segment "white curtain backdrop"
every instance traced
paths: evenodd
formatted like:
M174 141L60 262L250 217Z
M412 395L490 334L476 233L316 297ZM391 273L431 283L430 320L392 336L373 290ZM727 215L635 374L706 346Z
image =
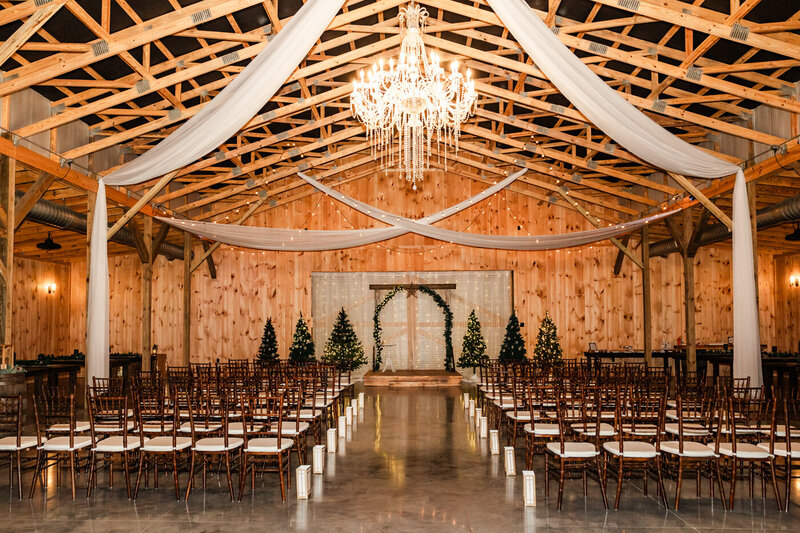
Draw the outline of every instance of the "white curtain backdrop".
M87 344L87 383L94 377L108 377L109 304L107 247L106 238L107 219L105 185L127 185L141 183L176 170L209 153L233 135L268 102L305 57L336 15L345 0L308 0L266 48L228 85L199 112L151 150L99 180L93 220L91 243L90 280L88 292Z
M318 359L321 356L339 310L345 308L370 362L360 370L360 374L370 369L374 344L372 335L376 293L368 288L370 284L423 284L456 283L456 290L437 290L449 303L454 316L452 336L455 360L460 356L468 315L475 308L487 345L487 353L492 358L497 358L512 305L511 289L512 271L450 271L428 272L407 272L313 272L311 276L311 290L313 334ZM418 292L410 301L406 292L402 291L395 296L381 312L382 340L392 346L384 348L384 361L390 355L395 368L443 369L445 353L443 332L444 324L443 314L431 297ZM409 342L408 310L409 302L414 305L416 313L416 334ZM414 343L414 357L409 358L409 343ZM378 301L386 295L386 289L378 292ZM470 376L472 369L458 369Z
M736 175L733 199L733 272L734 354L733 373L735 377L750 377L752 386L760 386L762 382L760 346L750 218L744 175L739 167L706 153L675 136L657 124L629 103L595 74L556 37L524 0L487 0L490 6L537 66L569 101L594 124L618 143L645 161L662 169L692 177L713 178Z

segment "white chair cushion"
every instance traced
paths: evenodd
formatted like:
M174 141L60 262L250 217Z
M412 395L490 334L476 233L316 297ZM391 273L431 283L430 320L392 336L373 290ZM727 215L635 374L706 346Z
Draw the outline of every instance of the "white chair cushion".
M290 449L293 445L293 441L290 439L285 439L271 438L258 438L249 440L244 450L245 452L252 453L278 453Z
M41 449L47 451L72 451L85 448L91 445L91 437L87 436L75 436L72 449L69 445L69 436L64 436L62 437L57 437L49 439L42 445Z
M715 457L716 455L713 450L704 444L694 441L683 441L683 454L680 453L680 443L677 441L665 441L660 444L661 451L675 455L686 457L704 458L705 457Z
M219 452L236 449L243 444L243 440L239 438L229 438L227 449L225 446L225 440L221 437L214 438L203 438L198 440L192 450L200 452Z
M289 423L283 422L281 428L281 434L285 436L295 436L301 434L305 432L309 429L310 425L305 422L300 422L299 427L294 423ZM277 433L277 424L273 424L270 429L270 433Z
M16 436L10 436L0 439L0 451L13 451L26 449L37 446L37 437L33 436L22 436L20 440L20 445L18 449ZM46 439L42 438L44 442Z
M141 444L139 438L130 435L127 442L127 447L123 446L123 436L114 436L101 440L92 451L104 453L113 453L133 450L139 448Z
M312 409L301 409L300 414L300 420L309 420L321 417L321 413L318 409L315 413ZM287 420L288 419L294 420L296 416L296 413L291 413L287 416Z
M536 423L532 429L531 424L525 424L524 431L535 436L559 436L559 428L558 424Z
M604 442L602 447L609 453L616 456L621 456L625 458L654 458L657 454L655 447L651 443L640 441L629 441L627 440L622 442L622 452L620 452L620 441Z
M243 423L239 422L235 422L233 423L229 423L228 428L228 433L231 435L243 435ZM248 433L254 433L261 432L265 425L256 423L248 426Z
M523 421L527 421L531 420L531 413L528 411L517 411L516 416L512 409L512 411L506 412L506 416L512 420ZM534 413L534 420L538 420L540 416L536 413Z
M96 433L122 433L122 427L118 425L104 424L96 424L94 428ZM135 426L132 421L127 423L127 430L132 432Z
M641 424L636 424L635 427L629 424L624 425L622 429L624 434L639 436L655 436L658 432L658 427L654 424L647 424L643 423Z
M170 452L174 450L178 451L186 449L191 446L192 442L190 437L176 437L176 443L174 449L172 445L172 436L161 436L146 440L143 450L149 452Z
M787 453L787 446L785 441L783 442L775 442L773 451L775 456L781 457L785 457L789 454L792 459L800 458L800 442L796 441L792 441L791 446L791 451ZM767 452L769 452L770 446L769 442L762 442L757 445L758 447Z
M686 437L702 437L710 435L710 431L700 424L694 423L683 423L683 435ZM674 435L679 435L679 423L667 423L665 426L665 432Z
M144 422L142 426L141 431L145 433L162 433L162 428L160 422ZM172 423L165 423L163 427L163 432L172 432Z
M580 442L568 442L564 443L564 454L561 453L561 446L560 442L551 442L546 445L547 451L560 457L569 458L590 458L599 455L599 452L592 443Z
M55 424L49 427L47 432L69 433L70 429L69 423L61 423L59 424ZM75 421L75 433L85 432L90 430L90 421Z
M769 453L756 445L737 441L735 457L742 459L767 459L771 457ZM722 455L730 457L730 456L734 456L732 449L732 443L727 442L725 443L720 443L719 452ZM712 443L707 444L713 450L715 445Z
M776 438L786 438L786 426L782 424L780 425L776 425L775 434ZM790 427L790 434L791 438L800 438L800 428ZM761 433L769 435L771 428L761 428Z
M584 435L594 436L596 433L596 427L595 423L590 423L586 424L586 430L581 422L576 424L572 424L571 429L577 433ZM615 430L610 424L601 422L599 435L603 437L613 436L617 434Z
M218 431L222 429L222 426L219 424L210 424L206 427L205 425L201 424L195 424L195 433L208 433ZM191 433L191 422L184 422L179 429L180 432L185 433Z

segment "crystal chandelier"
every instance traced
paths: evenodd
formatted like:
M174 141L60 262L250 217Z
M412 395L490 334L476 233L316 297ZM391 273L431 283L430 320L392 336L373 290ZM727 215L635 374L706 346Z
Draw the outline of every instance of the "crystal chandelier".
M351 108L354 116L365 124L374 157L380 155L382 166L393 166L397 163L399 172L417 189L416 183L423 179L423 171L429 168L432 143L435 139L437 151L444 152L445 170L447 162L446 145L453 146L457 154L461 124L473 114L477 97L470 71L464 77L458 70L458 62L454 60L449 74L440 66L438 54L432 53L428 60L422 35L428 15L427 10L413 2L400 10L399 21L404 30L399 61L395 64L393 58L385 65L382 58L366 75L362 69L351 94ZM397 133L397 156L393 147L395 129Z

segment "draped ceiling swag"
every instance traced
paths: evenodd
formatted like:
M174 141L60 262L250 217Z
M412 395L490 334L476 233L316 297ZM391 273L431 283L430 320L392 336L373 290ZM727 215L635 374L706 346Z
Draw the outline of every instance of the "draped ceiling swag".
M744 178L735 166L717 159L674 136L640 112L607 86L582 62L576 58L522 0L487 0L493 10L541 71L583 115L625 149L655 167L693 177L714 178L736 174L736 189L734 195L734 281L735 375L751 375L755 382L760 382L759 345L747 193L743 190ZM342 6L343 0L309 0L252 62L206 106L155 148L104 178L105 184L116 185L140 183L171 172L207 154L241 128L275 93L303 59ZM89 375L106 375L108 370L108 277L106 247L102 232L94 232L92 243L91 281L89 291L90 312L88 329ZM393 231L413 231L433 235L430 224L396 217L389 229ZM105 227L107 223L105 209L94 209L94 227ZM97 198L98 206L106 203L102 181Z

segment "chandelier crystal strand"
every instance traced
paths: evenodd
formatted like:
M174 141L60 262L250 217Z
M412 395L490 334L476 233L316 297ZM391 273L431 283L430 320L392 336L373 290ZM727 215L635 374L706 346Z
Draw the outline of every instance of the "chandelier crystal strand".
M428 58L422 36L428 16L427 10L413 2L400 10L399 19L404 34L397 65L391 58L386 66L382 58L366 74L362 70L351 94L352 115L365 124L373 158L380 159L381 166L397 166L398 171L417 189L417 182L423 180L423 171L429 169L434 136L438 156L447 170L447 146L452 146L457 154L461 125L473 114L477 99L470 71L464 77L459 71L458 61L453 61L449 76L441 66L438 55L434 53ZM397 135L397 161L394 153L395 131Z

